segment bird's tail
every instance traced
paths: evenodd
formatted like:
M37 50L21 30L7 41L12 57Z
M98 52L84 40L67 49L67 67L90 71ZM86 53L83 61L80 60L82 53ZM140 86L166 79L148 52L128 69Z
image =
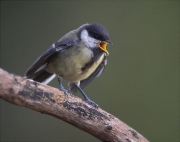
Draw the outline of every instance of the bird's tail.
M57 74L50 73L45 70L41 70L29 76L26 76L25 74L25 78L31 79L38 82L45 84L48 84L56 75Z

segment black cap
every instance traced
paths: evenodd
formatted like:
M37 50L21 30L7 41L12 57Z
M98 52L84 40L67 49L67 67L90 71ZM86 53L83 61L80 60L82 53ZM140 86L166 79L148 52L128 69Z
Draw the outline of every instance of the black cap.
M96 23L91 23L93 24L89 24L83 28L86 29L88 31L89 35L90 36L96 39L101 41L105 41L110 42L109 39L109 34L107 30L101 25Z

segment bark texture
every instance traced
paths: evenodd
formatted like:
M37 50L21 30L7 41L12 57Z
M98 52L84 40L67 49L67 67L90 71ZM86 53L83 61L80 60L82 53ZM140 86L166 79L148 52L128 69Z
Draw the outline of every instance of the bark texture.
M149 142L143 136L123 122L114 116L105 111L100 108L97 109L89 105L81 99L77 97L69 95L66 95L62 92L55 88L35 82L31 81L19 76L11 74L1 69L0 70L0 98L11 103L32 109L36 111L50 115L62 120L92 135L98 139L102 141L117 142Z

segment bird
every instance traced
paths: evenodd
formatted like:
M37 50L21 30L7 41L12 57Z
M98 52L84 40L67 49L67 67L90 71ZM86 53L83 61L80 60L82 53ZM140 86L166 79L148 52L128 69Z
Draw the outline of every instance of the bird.
M42 83L43 84L48 84L51 80L57 76L59 84L59 89L67 95L68 91L72 95L78 91L83 95L85 102L96 108L100 107L88 97L82 89L87 86L93 79L100 76L104 70L107 63L107 58L109 54L106 48L107 44L113 44L109 39L109 34L107 30L101 25L97 23L87 23L82 25L76 29L69 32L63 36L58 41L54 43L28 68L25 74L25 78ZM62 84L63 79L68 81L69 91L65 89Z

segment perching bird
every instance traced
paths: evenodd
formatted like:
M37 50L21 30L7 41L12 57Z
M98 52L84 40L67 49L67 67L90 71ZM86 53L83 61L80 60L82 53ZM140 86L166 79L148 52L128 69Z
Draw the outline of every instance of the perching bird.
M107 57L109 53L106 48L106 45L111 42L109 39L109 35L106 29L102 25L95 23L90 24L85 24L81 26L77 29L69 32L61 38L46 50L30 67L26 72L25 75L26 78L43 83L44 84L48 84L57 74L59 85L59 89L66 94L69 92L63 87L62 82L63 79L68 81L69 89L71 94L74 94L77 90L77 89L81 92L84 97L85 101L89 104L97 108L99 106L89 99L82 89L90 83L94 78L99 76L103 71L107 62Z

